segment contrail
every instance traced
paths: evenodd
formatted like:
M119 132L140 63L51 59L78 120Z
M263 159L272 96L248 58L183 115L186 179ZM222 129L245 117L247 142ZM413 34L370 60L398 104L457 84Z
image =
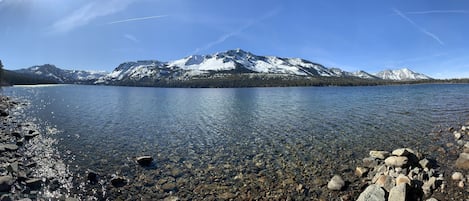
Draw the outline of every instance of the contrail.
M442 14L459 13L461 14L465 13L469 13L469 11L467 10L429 10L425 11L418 11L406 12L406 14L412 14L416 15L423 14Z
M432 33L428 31L414 22L414 21L409 18L400 11L395 8L391 9L399 16L407 21L411 24L421 32L428 36L432 38L439 43L441 44L439 45L444 45L444 43L439 37Z
M155 16L149 16L143 17L133 18L122 20L110 22L107 24L114 24L127 22L134 21L146 20L151 19L167 17L169 15L159 15Z

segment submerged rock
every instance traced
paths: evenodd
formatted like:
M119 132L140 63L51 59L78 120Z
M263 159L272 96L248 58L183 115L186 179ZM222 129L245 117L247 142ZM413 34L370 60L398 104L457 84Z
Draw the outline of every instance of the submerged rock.
M456 162L455 166L460 169L467 170L469 170L469 153L461 153L456 161Z
M344 187L345 183L341 176L337 175L334 175L328 183L327 186L328 189L332 190L336 190L336 191L340 190Z
M151 165L152 161L153 161L153 157L151 156L139 156L141 157L137 157L136 160L139 164L143 166L147 166Z
M13 177L9 176L1 176L0 179L0 192L6 192L10 191L11 187L15 181Z
M111 184L115 187L122 187L126 185L127 184L127 180L125 178L121 177L115 177L111 179Z

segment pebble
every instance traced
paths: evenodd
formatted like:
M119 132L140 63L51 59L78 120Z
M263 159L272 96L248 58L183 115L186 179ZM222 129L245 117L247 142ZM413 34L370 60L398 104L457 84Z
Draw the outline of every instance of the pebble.
M340 190L344 187L345 183L341 176L337 175L334 175L328 183L327 186L328 189L331 190L339 191Z
M460 180L462 181L459 181L458 186L460 188L464 188L465 184L464 185L464 181Z
M457 132L456 133L455 131L454 136L456 140L460 140L462 137L461 133Z

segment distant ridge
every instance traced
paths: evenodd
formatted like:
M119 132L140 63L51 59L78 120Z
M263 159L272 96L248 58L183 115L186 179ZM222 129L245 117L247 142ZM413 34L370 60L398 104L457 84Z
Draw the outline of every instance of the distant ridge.
M40 65L14 71L14 73L32 76L55 83L73 83L115 85L150 86L177 87L232 87L265 86L346 85L373 85L380 84L390 81L415 81L433 79L423 74L414 72L407 68L396 70L386 70L375 74L371 74L364 71L347 72L339 68L328 68L318 63L299 58L286 58L274 56L260 56L241 49L237 49L206 55L193 55L177 60L165 62L154 60L147 60L124 62L109 73L102 72L75 70L65 70L50 64Z

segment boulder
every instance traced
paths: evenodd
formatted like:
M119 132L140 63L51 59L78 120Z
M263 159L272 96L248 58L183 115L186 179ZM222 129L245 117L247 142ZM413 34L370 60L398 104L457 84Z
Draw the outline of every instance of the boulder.
M379 186L375 184L368 186L359 196L357 200L358 201L384 201L386 200L385 195L385 191Z
M388 192L392 189L395 183L393 177L386 175L380 175L377 179L375 183L376 184L383 188Z
M401 167L406 165L408 161L408 158L405 156L391 156L385 159L385 164L389 166L396 167Z
M456 167L457 168L465 170L469 170L469 153L461 153L456 161L455 165Z
M33 179L29 179L25 181L26 185L27 186L32 190L39 190L41 188L42 180L38 178L31 178Z
M342 189L345 185L345 183L341 176L337 175L334 175L329 182L328 181L327 188L330 190L335 190L337 191Z
M391 154L387 151L379 151L373 150L369 152L370 157L371 157L384 160L386 158Z
M392 188L389 193L388 201L406 201L406 185L407 184L403 183Z
M392 150L392 155L397 156L405 156L414 155L416 156L417 154L418 153L413 150L409 148L400 148L398 149L397 149L393 151Z
M136 160L139 164L143 166L147 166L151 165L152 161L153 161L153 157L151 156L145 155L147 156L141 156L136 158Z

